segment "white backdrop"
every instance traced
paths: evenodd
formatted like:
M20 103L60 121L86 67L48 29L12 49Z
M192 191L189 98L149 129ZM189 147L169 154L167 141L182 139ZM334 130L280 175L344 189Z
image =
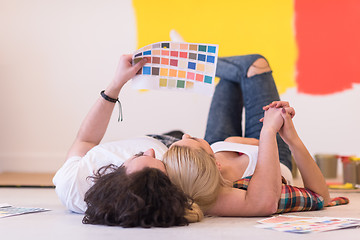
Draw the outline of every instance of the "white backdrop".
M0 107L1 111L0 130L0 171L54 172L62 165L67 151L73 140L82 120L93 103L112 78L119 56L136 50L136 27L134 11L130 0L123 1L111 0L104 1L68 0L63 1L47 0L0 0ZM124 122L117 123L118 108L116 108L104 141L126 138L151 133L160 133L177 128L199 137L203 137L209 104L211 99L205 96L174 92L163 92L157 91L139 92L126 85L120 96L123 106ZM354 85L354 89L340 93L326 96L314 96L297 94L296 89L290 89L281 97L290 101L297 111L295 122L300 134L311 153L360 154L360 128L358 119L360 119L360 87Z

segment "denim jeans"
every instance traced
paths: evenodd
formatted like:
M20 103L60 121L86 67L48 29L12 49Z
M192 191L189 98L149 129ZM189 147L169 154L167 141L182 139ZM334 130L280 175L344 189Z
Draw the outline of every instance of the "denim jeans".
M252 76L247 78L247 72L250 66L258 59L264 57L260 55L245 55L242 56L219 58L216 72L216 76L220 77L220 81L216 87L210 107L206 129L205 140L211 144L218 141L222 141L231 136L240 136L259 139L261 129L263 124L259 120L265 115L262 107L276 100L280 99L271 71ZM292 167L291 158L291 153L288 146L277 133L277 139L280 162L287 166L291 171ZM245 111L245 128L243 134L242 125L242 116L243 108Z

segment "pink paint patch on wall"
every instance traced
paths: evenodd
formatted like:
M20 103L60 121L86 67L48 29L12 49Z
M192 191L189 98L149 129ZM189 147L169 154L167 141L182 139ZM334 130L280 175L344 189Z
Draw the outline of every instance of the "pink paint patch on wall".
M330 94L343 91L352 88L352 83L360 83L360 68L358 67L360 63L360 31L357 29L360 24L360 1L356 0L319 0L315 1L311 0L295 0L295 26L296 37L298 48L297 74L296 79L299 92L304 93L318 95Z

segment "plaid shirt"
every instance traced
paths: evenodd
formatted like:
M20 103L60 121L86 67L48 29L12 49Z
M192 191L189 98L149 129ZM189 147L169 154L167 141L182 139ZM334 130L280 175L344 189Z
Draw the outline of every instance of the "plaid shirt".
M283 179L281 195L278 206L278 209L276 213L282 213L300 211L304 211L319 210L324 207L324 202L322 197L316 193L308 189L291 186L286 184L286 180ZM252 176L248 176L233 183L233 187L245 190L247 190L250 181ZM331 200L327 206L333 206L345 204L349 203L349 199L342 197L338 197Z
M168 148L175 142L181 140L172 136L166 135L150 134L146 135L150 137L151 137L160 141L161 142Z

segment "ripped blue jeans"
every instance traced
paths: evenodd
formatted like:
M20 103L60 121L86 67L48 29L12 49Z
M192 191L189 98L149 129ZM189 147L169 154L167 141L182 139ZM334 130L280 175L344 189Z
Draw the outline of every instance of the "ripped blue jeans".
M211 144L218 141L222 141L231 136L240 136L259 139L261 129L263 124L259 120L265 115L262 107L272 102L280 99L271 71L252 76L247 78L247 72L250 66L259 58L264 58L263 56L255 54L256 55L249 55L221 58L218 59L216 76L220 77L220 81L216 87L210 107L206 129L205 140ZM282 139L278 133L277 138L280 162L287 166L291 171L292 167L291 158L291 153L287 144ZM242 125L242 118L243 108L245 111L245 128L243 134Z

